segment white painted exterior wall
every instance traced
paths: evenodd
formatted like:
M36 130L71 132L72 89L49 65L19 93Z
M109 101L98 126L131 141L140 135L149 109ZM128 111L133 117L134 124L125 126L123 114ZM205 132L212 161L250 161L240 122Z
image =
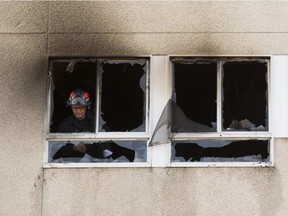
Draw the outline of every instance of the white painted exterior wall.
M41 215L45 216L66 215L182 215L262 215L288 215L288 171L287 154L288 150L287 127L288 69L287 64L288 46L288 1L282 1L102 1L40 1L0 1L0 93L1 97L0 110L0 163L0 215ZM45 135L45 115L48 56L105 56L158 55L206 55L210 56L225 55L271 55L274 62L271 73L272 86L272 95L274 150L275 166L270 168L164 168L95 168L73 169L58 168L43 169L43 162ZM163 157L167 156L165 146L156 146ZM152 154L153 161L157 162L157 154ZM166 88L164 82L157 88ZM152 110L156 116L160 110Z

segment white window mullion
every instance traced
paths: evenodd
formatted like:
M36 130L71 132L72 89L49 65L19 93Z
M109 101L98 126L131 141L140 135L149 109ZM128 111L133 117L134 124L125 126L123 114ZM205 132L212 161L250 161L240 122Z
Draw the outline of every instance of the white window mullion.
M151 89L150 93L151 97L151 116L152 120L150 125L152 129L151 134L152 134L165 107L171 96L172 89L171 82L172 71L169 68L169 56L160 56L152 56L151 59L150 89ZM148 147L148 154L152 153L151 154L151 167L166 167L170 163L171 151L171 145L169 141L169 143L165 143L154 146ZM167 130L167 137L169 133Z
M219 134L222 130L222 76L222 61L221 61L217 63L217 131Z
M288 91L288 55L276 55L272 56L271 67L271 83L272 97L271 96L272 103L272 111L269 112L272 113L273 122L269 124L270 128L269 128L272 133L274 137L288 137L288 99L287 95Z
M95 126L96 134L98 133L99 129L100 110L100 98L102 93L101 90L101 78L102 80L101 66L100 66L102 62L101 60L97 60L97 69L96 74L97 72L96 85L96 94L95 92L96 97L95 114L95 122L96 120Z

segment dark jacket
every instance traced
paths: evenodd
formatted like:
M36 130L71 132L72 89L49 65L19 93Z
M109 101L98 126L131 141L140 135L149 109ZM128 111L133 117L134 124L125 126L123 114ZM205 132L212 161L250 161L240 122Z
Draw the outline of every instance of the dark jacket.
M85 119L81 120L76 119L74 116L75 115L72 115L62 121L59 126L57 131L61 133L65 133L84 132L94 132L94 117L91 111L87 110Z
M68 141L68 143L60 148L52 157L53 159L64 158L62 159L68 158L68 161L79 162L83 156L87 153L89 155L92 157L101 159L110 157L115 159L123 155L131 162L134 160L135 155L135 151L118 145L112 141L108 141L95 143L91 144L85 144L86 148L86 153L78 152L73 149L74 144L73 144ZM58 128L58 132L64 133L85 132L95 132L94 121L94 117L91 111L87 110L85 119L81 120L77 120L73 115L69 117L62 121ZM104 150L109 150L112 154L108 156L103 155Z

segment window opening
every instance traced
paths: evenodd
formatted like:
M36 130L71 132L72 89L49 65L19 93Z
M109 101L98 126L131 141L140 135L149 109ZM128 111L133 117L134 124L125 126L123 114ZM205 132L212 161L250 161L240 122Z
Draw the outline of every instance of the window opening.
M90 95L91 105L88 111L94 114L95 110L95 100L96 78L96 70L97 66L96 62L91 62L88 60L83 60L76 62L77 59L74 59L70 61L52 61L50 67L50 71L52 68L52 81L54 85L52 90L53 98L52 96L53 104L51 107L52 115L50 126L50 132L57 132L59 128L60 123L65 119L72 114L72 110L68 107L66 102L70 93L74 90L78 88L85 89ZM92 121L95 129L94 118Z
M115 131L139 131L143 132L147 129L145 128L146 100L146 66L145 62L123 63L105 61L101 65L101 84L100 107L101 111L99 123L99 131L104 131L108 132Z
M170 104L171 126L171 133L170 138L172 143L171 154L171 162L269 162L270 135L267 133L264 140L259 140L258 133L249 134L249 131L260 132L268 132L268 68L269 58L194 58L171 58L173 71L172 75L173 82L172 99ZM230 135L238 137L231 141ZM197 137L197 134L201 134L201 140ZM210 138L205 140L205 136ZM238 132L247 132L241 134ZM157 133L153 136L157 137Z
M99 163L116 163L139 162L146 162L147 160L146 141L117 140L101 141L91 141L84 140L80 141L50 141L48 153L49 157L49 163ZM80 144L84 146L85 152L72 151L74 147Z
M173 101L176 103L172 103L172 122L173 120L172 132L201 132L216 131L216 115L217 109L216 100L217 90L216 86L217 82L217 62L180 62L174 63L174 88Z
M254 131L261 130L263 131L268 129L267 124L267 63L259 61L246 61L238 62L230 61L223 64L223 124L224 130L239 130Z
M172 144L172 156L173 154L172 162L185 162L189 161L194 162L268 162L269 152L269 140L192 140L190 141L174 141Z
M46 163L116 163L147 162L147 136L146 132L147 128L147 84L147 59L123 59L119 60L103 59L72 58L68 59L62 58L54 58L50 60L49 68L50 92L48 115L49 119L49 130L47 136L47 152ZM130 132L141 132L135 133L132 137ZM112 132L108 134L110 135L99 132ZM113 132L125 132L123 133L111 133Z

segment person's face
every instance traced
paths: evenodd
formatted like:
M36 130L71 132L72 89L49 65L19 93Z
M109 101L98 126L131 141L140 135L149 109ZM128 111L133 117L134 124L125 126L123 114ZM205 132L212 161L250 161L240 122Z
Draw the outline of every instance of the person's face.
M71 106L74 115L76 119L81 120L83 120L85 118L86 110L86 106L76 105L72 105L72 108Z

